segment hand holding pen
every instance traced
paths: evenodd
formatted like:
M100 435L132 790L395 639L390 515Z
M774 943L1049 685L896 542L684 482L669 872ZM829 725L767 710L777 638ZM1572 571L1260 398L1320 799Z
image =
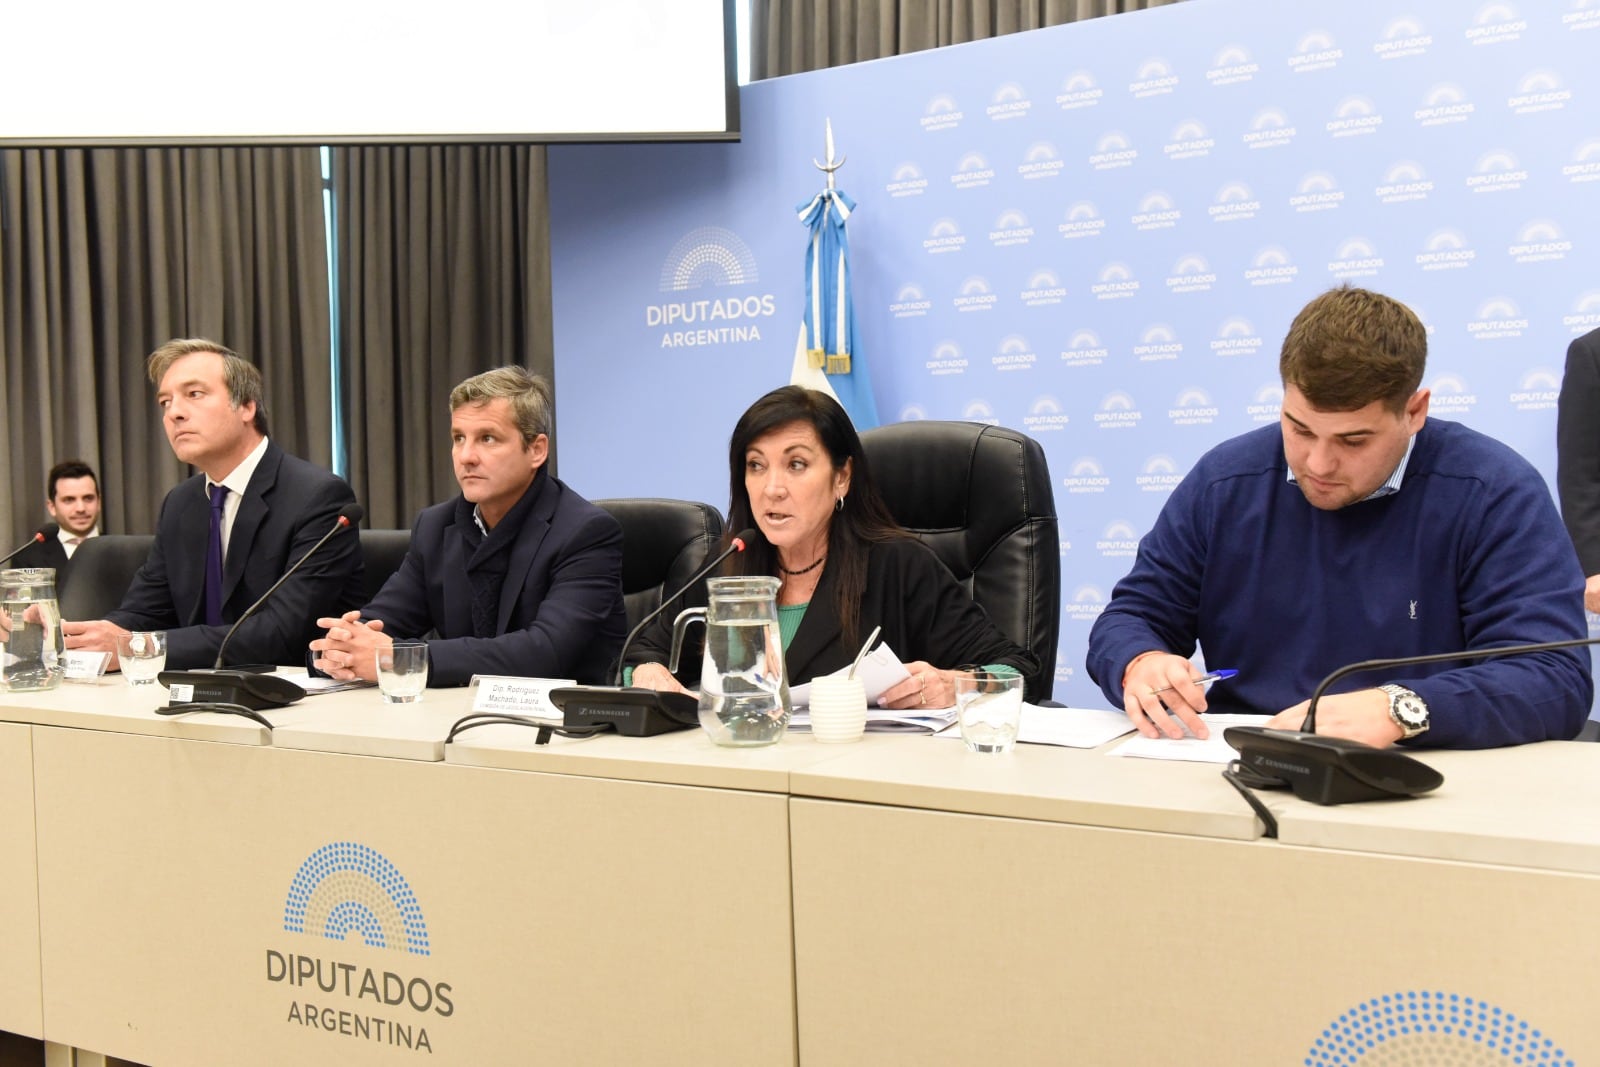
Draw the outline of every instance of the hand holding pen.
M1190 679L1188 684L1205 687L1215 682L1234 677L1238 672L1234 669L1221 669ZM1169 685L1152 690L1153 694L1170 691L1178 687Z
M1193 664L1186 658L1169 653L1153 651L1134 658L1124 672L1124 708L1132 724L1146 737L1182 738L1186 730L1195 737L1203 739L1209 736L1209 730L1200 715L1207 709L1206 691L1212 683L1236 676L1237 670L1221 669L1197 676Z

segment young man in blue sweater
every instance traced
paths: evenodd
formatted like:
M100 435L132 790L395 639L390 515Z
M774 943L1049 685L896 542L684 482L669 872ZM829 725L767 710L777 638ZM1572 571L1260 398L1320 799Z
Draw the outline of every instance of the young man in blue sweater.
M1429 391L1420 388L1426 357L1425 329L1408 307L1386 296L1346 286L1318 296L1297 315L1283 344L1279 365L1284 388L1280 426L1245 433L1210 450L1175 490L1090 634L1087 664L1090 675L1146 736L1207 735L1202 710L1269 714L1268 726L1300 729L1311 690L1332 669L1357 661L1586 637L1583 574L1545 483L1534 468L1507 446L1458 424L1428 418ZM1549 652L1416 666L1341 680L1318 702L1317 731L1382 746L1401 741L1465 749L1574 737L1588 716L1593 690L1586 647ZM1209 692L1190 681L1199 673L1189 660L1198 643L1208 663L1240 672Z

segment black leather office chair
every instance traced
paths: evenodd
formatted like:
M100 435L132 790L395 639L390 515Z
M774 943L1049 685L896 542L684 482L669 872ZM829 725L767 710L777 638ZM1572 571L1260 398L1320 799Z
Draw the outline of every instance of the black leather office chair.
M1043 450L1037 442L1017 431L968 422L914 421L874 428L861 435L872 477L895 519L927 543L1007 636L1035 654L1042 670L1026 682L1026 699L1037 703L1052 695L1060 620L1061 586L1059 536L1051 481Z
M58 577L58 602L63 618L74 621L100 619L119 606L135 574L148 556L155 537L147 534L127 535L104 534L84 541L76 550L64 574Z
M361 529L358 531L363 565L363 605L371 602L387 580L400 566L409 547L410 531L405 529Z
M655 498L619 498L594 501L617 519L623 530L623 590L630 629L662 603L663 598L677 592L714 553L724 529L720 511L704 503Z

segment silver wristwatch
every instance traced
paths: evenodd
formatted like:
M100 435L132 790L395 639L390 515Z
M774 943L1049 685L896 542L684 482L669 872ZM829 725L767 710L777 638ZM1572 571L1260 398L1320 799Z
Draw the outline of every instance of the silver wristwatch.
M1393 722L1402 729L1402 739L1408 740L1428 731L1430 724L1430 714L1427 704L1413 691L1397 684L1385 684L1378 687L1389 696L1389 714Z

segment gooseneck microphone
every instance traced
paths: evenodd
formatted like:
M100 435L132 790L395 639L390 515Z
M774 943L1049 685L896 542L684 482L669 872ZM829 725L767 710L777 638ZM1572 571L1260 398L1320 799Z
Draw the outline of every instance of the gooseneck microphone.
M6 555L0 558L0 565L3 565L32 545L41 544L58 535L60 528L59 524L51 521L43 525L33 536Z
M232 624L220 643L213 667L208 670L163 671L157 677L170 691L170 705L235 705L254 710L284 706L305 696L305 690L289 680L265 673L274 667L224 669L226 647L242 624L267 602L273 594L336 534L357 524L364 515L364 508L353 502L341 509L333 526L308 550ZM220 710L213 707L193 706L183 710Z
M612 676L612 686L621 686L625 668L626 654L632 642L644 628L660 616L664 610L733 554L743 552L755 535L754 529L745 529L731 539L729 547L704 566L681 587L669 596L665 597L660 605L644 617L627 635L618 656Z
M1419 795L1437 788L1444 780L1437 770L1393 748L1378 748L1357 741L1315 734L1315 714L1319 700L1332 683L1351 674L1422 664L1490 658L1600 644L1600 638L1587 638L1363 661L1338 668L1325 677L1313 691L1300 731L1238 725L1224 729L1224 738L1240 755L1225 775L1238 788L1290 788L1298 798L1323 805ZM1267 815L1268 836L1276 836L1276 826ZM1259 815L1264 810L1246 793Z
M635 638L669 606L735 553L743 551L756 534L753 529L744 529L732 538L727 548L705 565L637 624L625 638L612 675L613 686L573 686L551 690L550 701L563 712L565 727L593 730L606 725L626 736L648 736L698 725L698 698L688 694L659 691L643 687L625 687L621 684L627 652Z
M336 534L359 523L364 514L363 507L355 502L342 508L333 526L235 621L219 644L219 649L213 665L213 670L220 670L224 667L226 646L243 623L248 619L313 555L317 552Z

